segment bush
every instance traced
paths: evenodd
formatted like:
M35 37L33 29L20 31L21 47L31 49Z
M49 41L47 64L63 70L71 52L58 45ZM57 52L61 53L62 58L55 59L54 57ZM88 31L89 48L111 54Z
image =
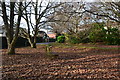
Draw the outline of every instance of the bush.
M65 41L65 36L63 35L57 37L57 42L60 43L64 43Z
M109 28L106 30L105 41L106 43L112 45L119 45L120 43L120 39L119 35L120 37L119 30L116 28Z
M88 37L90 30L90 29L82 31L81 31L75 34L65 34L66 42L68 42L74 44L82 43L86 43L90 42L89 38Z
M81 40L81 43L87 43L91 42L89 38L85 38Z
M79 38L73 37L71 37L70 42L70 43L75 44L81 43L80 42Z
M106 42L104 43L112 45L116 45L120 44L120 39L119 35L120 37L119 30L117 28L107 27L105 30L104 26L95 26L92 30L89 35L89 38L92 42L96 43L94 42Z
M90 41L95 42L93 43L99 42L103 42L104 41L104 37L106 33L104 29L104 25L102 24L94 24L94 27L92 28L90 34L89 32L89 37Z
M68 43L76 44L80 42L79 38L76 36L72 34L65 34L65 41Z
M100 29L98 30L94 29L96 30L92 30L94 31L90 32L89 37L90 40L95 43L96 42L103 42L104 40L105 32Z

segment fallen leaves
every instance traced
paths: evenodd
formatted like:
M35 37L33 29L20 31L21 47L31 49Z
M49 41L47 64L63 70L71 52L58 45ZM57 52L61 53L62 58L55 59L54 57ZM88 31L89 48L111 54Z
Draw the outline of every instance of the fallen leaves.
M3 63L1 67L0 68L2 68L2 74L3 80L9 79L16 80L22 80L28 79L26 80L37 79L46 79L50 80L59 79L67 79L71 80L78 79L94 79L92 78L99 79L97 78L103 79L107 78L108 79L120 79L119 74L119 66L118 66L120 59L120 50L114 49L97 49L83 48L69 47L65 48L61 47L61 48L56 47L54 48L53 46L53 52L54 52L59 55L59 58L53 60L49 60L49 59L45 57L45 52L44 47L40 46L39 45L37 49L25 48L17 48L16 50L17 54L11 56L6 54L6 50L3 50L2 56L3 60Z

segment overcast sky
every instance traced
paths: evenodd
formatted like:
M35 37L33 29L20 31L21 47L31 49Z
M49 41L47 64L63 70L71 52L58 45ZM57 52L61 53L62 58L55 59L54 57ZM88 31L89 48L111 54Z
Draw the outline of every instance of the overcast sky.
M116 2L120 1L120 0L44 0L47 2L49 1L54 2L72 2L70 1L74 2L78 2L79 1L79 2L82 1L90 2L94 2L107 1L118 1ZM22 19L21 22L21 27L26 28L26 24L24 23L26 23L24 19ZM0 18L0 25L3 25L3 21L1 17ZM33 20L32 18L33 22L32 20L33 24L35 22L34 17L35 16L32 16ZM27 0L25 1L29 1L31 0ZM8 1L10 0L6 0ZM11 0L13 1L15 0ZM36 0L32 0L34 1ZM38 0L40 1L42 0ZM43 5L45 5L44 3Z

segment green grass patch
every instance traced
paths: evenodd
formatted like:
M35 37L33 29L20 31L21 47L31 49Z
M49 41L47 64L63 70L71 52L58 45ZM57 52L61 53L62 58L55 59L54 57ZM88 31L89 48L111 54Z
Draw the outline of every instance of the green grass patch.
M83 45L81 44L75 44L61 43L50 43L51 46L59 48L84 48L97 49L117 49L115 50L119 49L120 49L120 48L116 47L105 47L95 46L92 44ZM48 45L46 44L40 44L38 45L44 46ZM98 43L98 45L99 45L99 44Z

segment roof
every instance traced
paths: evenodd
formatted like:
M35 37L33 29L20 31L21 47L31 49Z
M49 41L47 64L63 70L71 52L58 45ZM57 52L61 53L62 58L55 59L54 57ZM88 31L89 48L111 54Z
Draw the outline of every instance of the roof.
M51 33L46 35L50 36L48 37L50 38L54 38L55 39L56 38L56 34L55 33Z

